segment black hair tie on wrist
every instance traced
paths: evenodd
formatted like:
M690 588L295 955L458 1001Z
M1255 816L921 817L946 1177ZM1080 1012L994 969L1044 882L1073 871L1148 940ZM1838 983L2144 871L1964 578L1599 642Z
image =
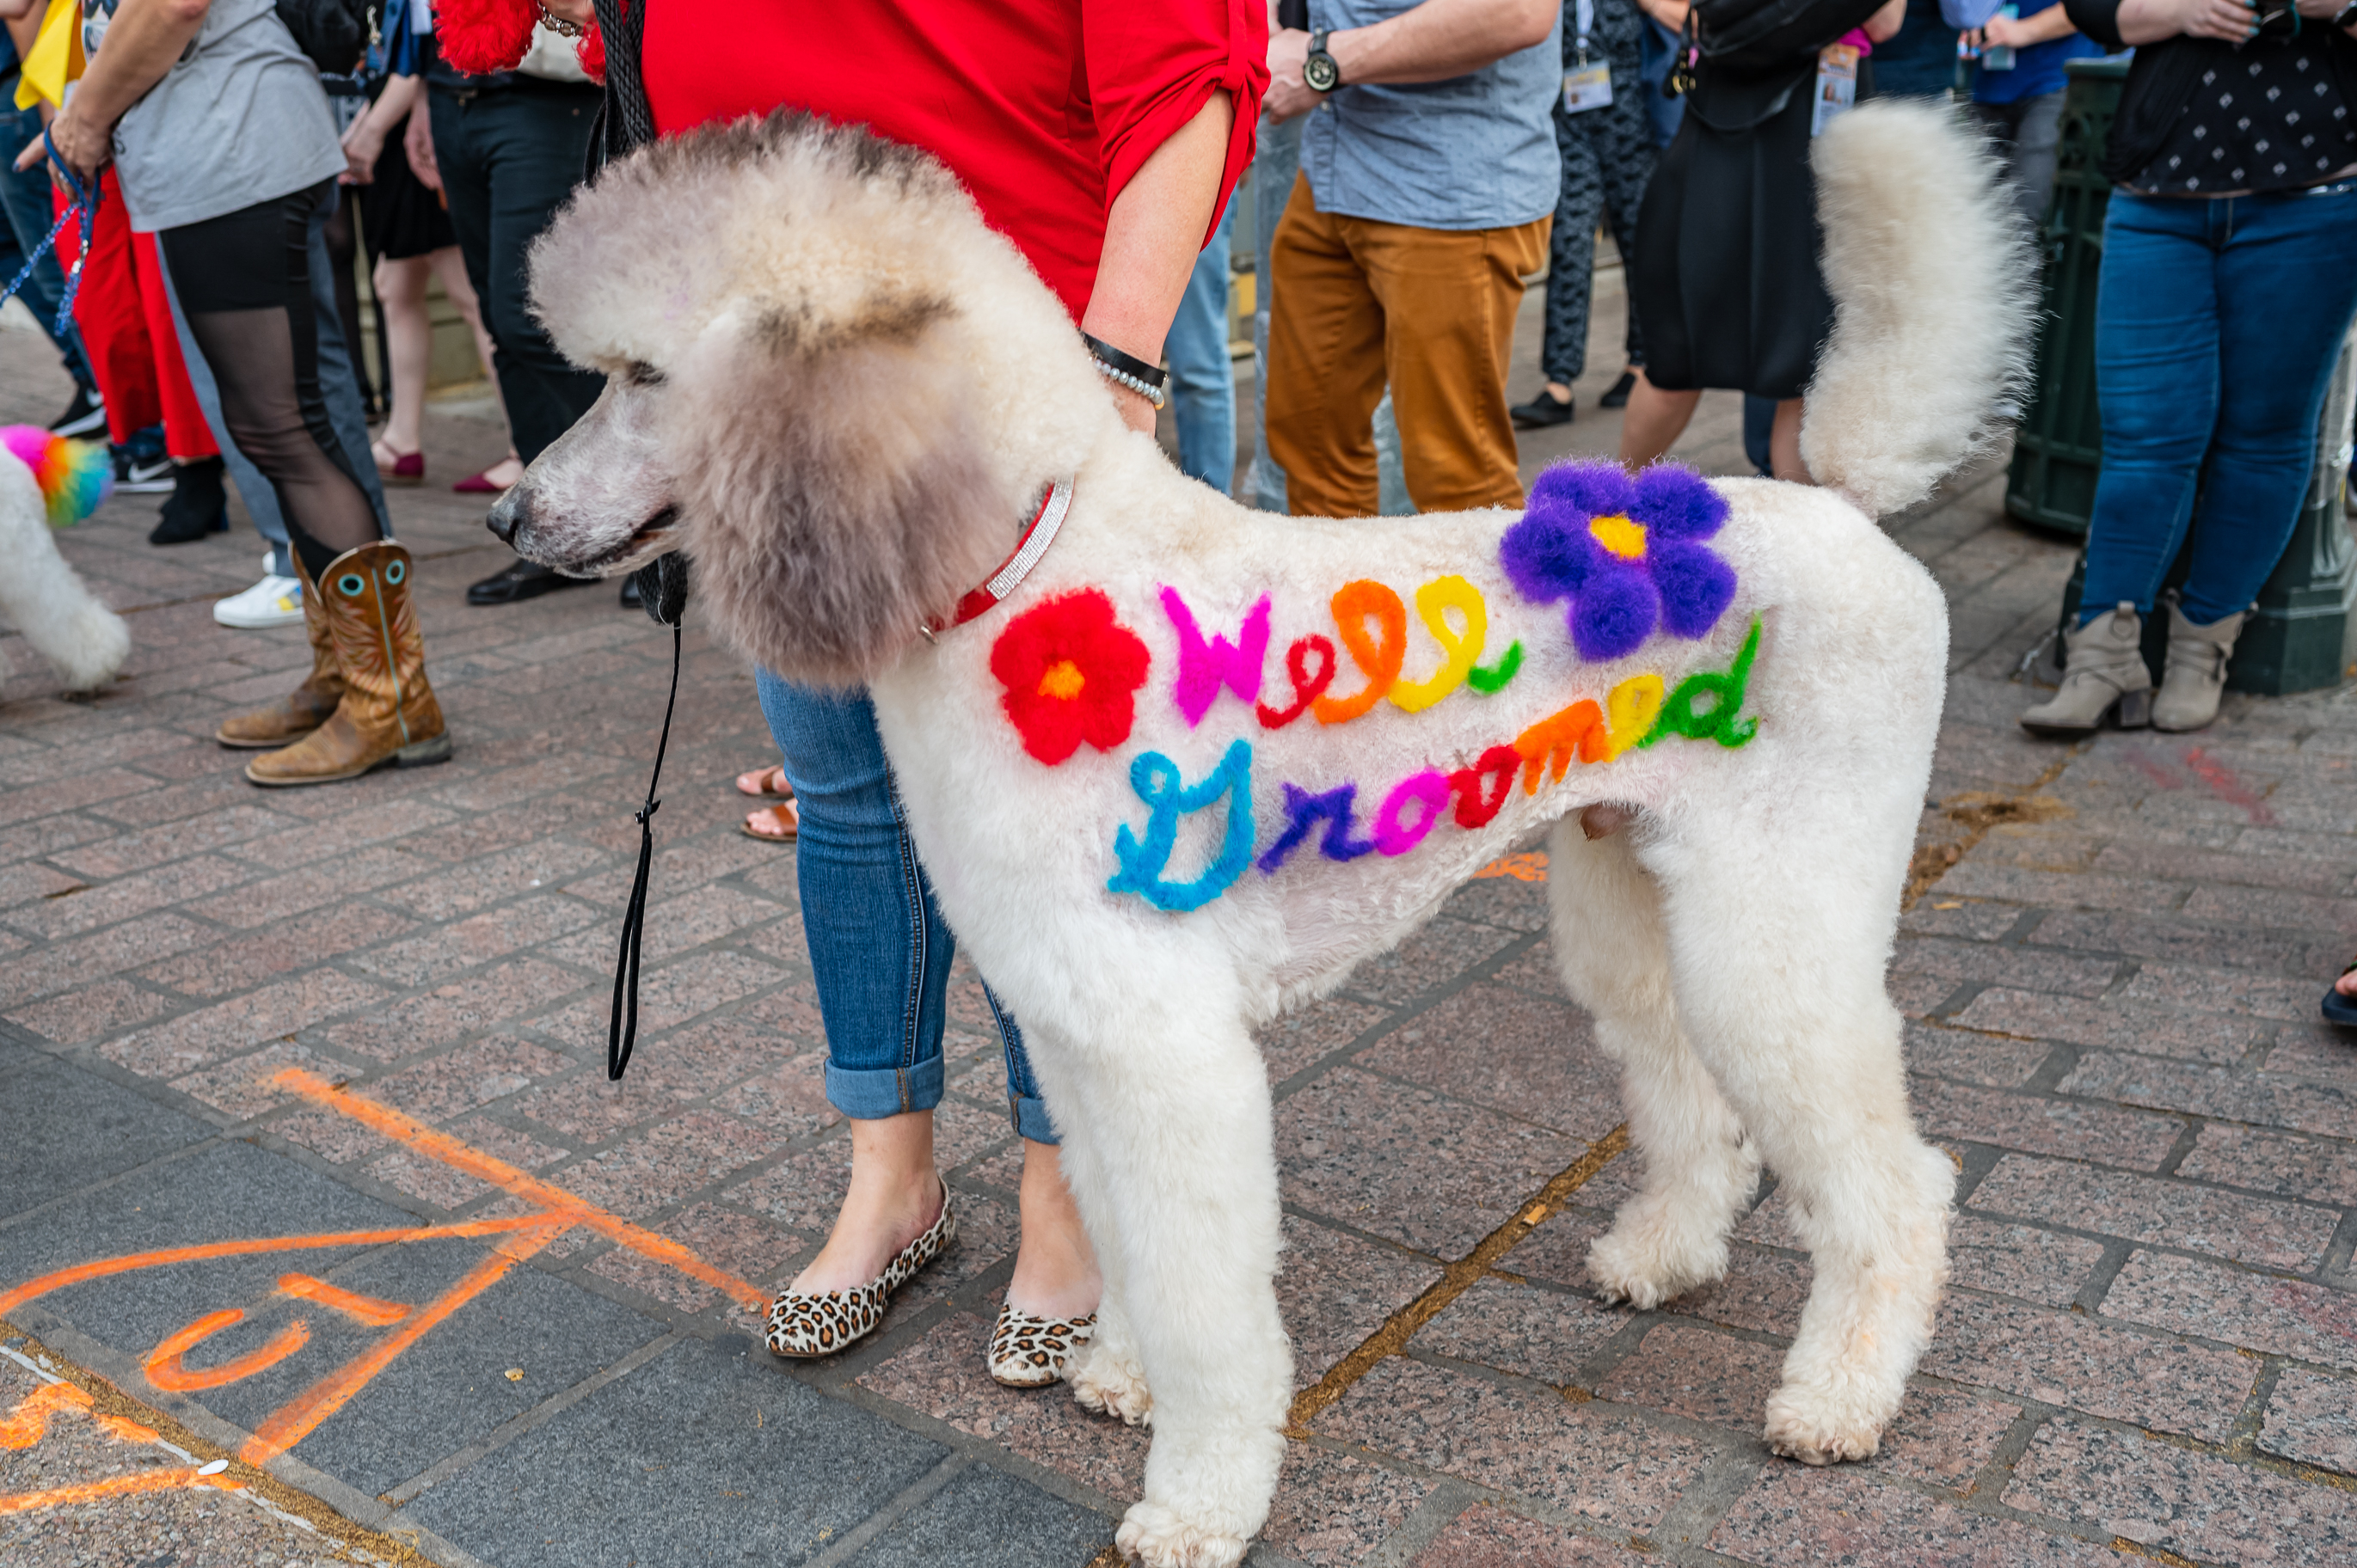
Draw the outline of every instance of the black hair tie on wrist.
M1110 380L1139 394L1158 410L1168 403L1168 373L1160 367L1131 355L1085 332L1081 336L1101 371Z

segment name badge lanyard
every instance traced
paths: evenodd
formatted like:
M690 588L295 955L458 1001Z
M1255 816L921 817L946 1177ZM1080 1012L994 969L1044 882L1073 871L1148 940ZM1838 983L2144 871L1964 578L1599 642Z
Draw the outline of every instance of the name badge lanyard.
M1577 0L1575 12L1577 67L1564 75L1565 113L1574 114L1609 105L1613 102L1609 63L1589 61L1588 42L1594 26L1594 0Z

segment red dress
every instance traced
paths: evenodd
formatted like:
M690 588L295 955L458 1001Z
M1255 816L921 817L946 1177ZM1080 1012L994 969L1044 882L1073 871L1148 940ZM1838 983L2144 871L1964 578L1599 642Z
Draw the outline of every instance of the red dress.
M1092 291L1110 204L1155 149L1222 88L1232 93L1235 117L1214 221L1250 161L1260 100L1267 83L1265 0L746 0L720 8L649 0L640 51L643 80L659 134L791 106L931 151L965 182L986 221L1010 238L1078 321Z

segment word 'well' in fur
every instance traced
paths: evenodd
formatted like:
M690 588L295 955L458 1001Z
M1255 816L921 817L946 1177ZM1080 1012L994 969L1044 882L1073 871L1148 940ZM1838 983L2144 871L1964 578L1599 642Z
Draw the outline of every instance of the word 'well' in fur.
M1908 200L1912 228L1871 240L1902 277L1942 251L1954 285L1937 322L1860 305L1842 228L1827 226L1842 321L1821 374L1839 431L1815 449L1828 488L1573 470L1543 478L1531 510L1337 521L1256 514L1177 474L1150 439L1126 429L1058 303L937 165L862 134L790 115L691 134L609 168L572 201L534 251L534 296L560 347L613 378L599 407L533 464L500 514L525 555L584 575L619 571L674 547L694 555L703 607L727 639L790 680L866 682L913 835L945 914L1024 1029L1107 1288L1096 1335L1070 1369L1082 1402L1155 1427L1144 1492L1118 1532L1124 1552L1163 1568L1226 1568L1267 1517L1292 1378L1273 1289L1280 1228L1270 1096L1252 1030L1401 940L1484 863L1546 833L1555 951L1564 982L1619 1063L1643 1184L1589 1255L1599 1292L1649 1307L1724 1273L1728 1230L1764 1160L1782 1177L1816 1280L1765 1422L1777 1450L1816 1464L1871 1455L1927 1339L1943 1279L1952 1165L1913 1131L1884 971L1943 694L1944 605L1932 580L1845 497L1891 506L1965 453L2023 327L1976 145L1943 113L1874 104L1844 118L1817 146L1822 178L1848 199ZM1006 557L1039 495L1069 476L1074 499L1056 543L999 610L929 642L917 632ZM1954 399L1858 398L1894 345L1957 383ZM1636 825L1590 843L1575 822L1607 801ZM1967 320L1996 350L1944 342Z

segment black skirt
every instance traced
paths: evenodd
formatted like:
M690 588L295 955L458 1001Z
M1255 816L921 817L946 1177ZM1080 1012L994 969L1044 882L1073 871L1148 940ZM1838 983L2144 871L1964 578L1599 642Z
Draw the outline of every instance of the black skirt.
M1810 159L1814 59L1765 77L1742 76L1705 66L1676 137L1661 159L1644 197L1629 286L1648 354L1647 378L1663 390L1732 389L1780 400L1802 396L1835 316L1818 262L1820 237Z
M390 135L376 163L371 183L359 188L361 217L370 251L381 258L397 260L417 257L457 243L440 196L419 181L408 160L401 135Z

